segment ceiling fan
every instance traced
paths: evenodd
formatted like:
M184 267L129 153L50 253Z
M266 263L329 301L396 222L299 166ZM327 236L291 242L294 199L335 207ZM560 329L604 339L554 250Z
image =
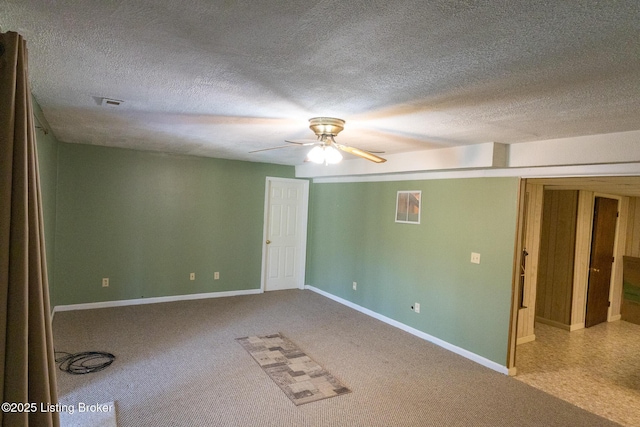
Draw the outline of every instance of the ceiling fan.
M306 160L316 163L333 164L340 162L342 158L340 151L346 152L373 162L378 163L387 162L385 159L365 150L340 144L335 141L334 137L338 135L344 128L345 121L337 118L323 117L309 118L310 128L317 136L317 140L290 141L286 139L286 143L294 145L283 145L269 148L250 151L250 153L299 146L314 146L308 154Z

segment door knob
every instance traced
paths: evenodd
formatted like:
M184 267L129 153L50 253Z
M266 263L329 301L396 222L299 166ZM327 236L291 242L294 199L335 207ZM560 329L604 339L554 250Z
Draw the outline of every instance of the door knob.
M596 268L590 268L590 271L598 273L599 271L600 273L600 270Z
M270 240L266 240L266 244L270 244L272 242Z

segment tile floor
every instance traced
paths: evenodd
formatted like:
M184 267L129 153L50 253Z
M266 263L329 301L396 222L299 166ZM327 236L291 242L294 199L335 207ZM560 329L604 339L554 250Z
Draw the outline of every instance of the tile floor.
M517 374L515 378L591 412L607 418L626 426L640 426L640 326L623 321L615 321L571 332L539 323L535 325L536 341L518 345L516 352L516 360Z

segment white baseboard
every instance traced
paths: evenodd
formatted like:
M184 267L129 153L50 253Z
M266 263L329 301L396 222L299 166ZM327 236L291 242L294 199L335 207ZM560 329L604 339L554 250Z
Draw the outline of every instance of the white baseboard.
M52 319L55 312L81 310L126 306L159 303L214 298L258 294L262 293L262 289L249 289L251 290L228 291L179 295L171 296L121 300L67 305L55 306L52 315Z
M611 316L611 318L607 321L609 322L618 321L616 320L621 320L621 314L617 314L619 315L615 315Z
M419 330L363 307L352 302L336 296L320 289L314 287L306 284L305 288L365 314L409 333L432 343L475 362L481 365L508 376L510 373L508 368L488 359L435 337Z
M583 329L585 328L585 324L583 321L582 323L578 323L574 324L571 325L569 330L572 332L573 331Z
M517 338L517 340L516 344L518 345L530 342L535 341L535 334L531 334L531 335L523 337Z

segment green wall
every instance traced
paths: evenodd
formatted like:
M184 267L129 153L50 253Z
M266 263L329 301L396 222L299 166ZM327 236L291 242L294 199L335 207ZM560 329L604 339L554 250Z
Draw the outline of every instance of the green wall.
M45 243L47 263L47 269L51 303L51 308L53 308L53 296L55 285L54 264L55 266L55 239L56 217L57 172L57 156L59 143L51 131L47 131L46 135L42 129L36 128L36 142L37 148L41 191L43 208L43 216L45 235ZM34 115L44 121L41 110L36 100L32 98L33 103ZM36 125L40 126L37 121Z
M293 177L294 167L129 150L96 146L60 143L58 153L57 205L55 271L56 283L54 301L58 305L260 288L265 180L267 176ZM103 276L111 279L109 288L100 287ZM196 281L189 281L190 272L196 272ZM213 280L215 271L220 272L220 280Z
M157 153L58 142L52 134L37 133L52 306L60 305L260 288L260 277L265 178L269 176L294 177L294 167ZM394 182L311 184L306 283L503 365L506 361L510 308L513 251L516 229L518 178L480 178ZM421 189L423 206L421 225L394 223L396 191ZM469 262L471 252L481 252L481 265ZM420 315L409 309L416 301L422 305ZM103 276L111 279L109 288L100 287ZM196 272L196 281L189 281L190 272ZM359 282L357 291L351 290L353 281ZM213 280L214 271L220 272L220 280Z
M518 184L518 178L478 178L398 182L314 184L311 194L307 272L306 283L419 330L505 366L506 360L512 289L512 268L516 228ZM422 190L422 216L420 225L395 223L395 199L398 190ZM481 253L480 265L470 263L471 252ZM417 314L409 308L416 302L421 303L421 313ZM358 283L356 292L351 288L354 281Z

